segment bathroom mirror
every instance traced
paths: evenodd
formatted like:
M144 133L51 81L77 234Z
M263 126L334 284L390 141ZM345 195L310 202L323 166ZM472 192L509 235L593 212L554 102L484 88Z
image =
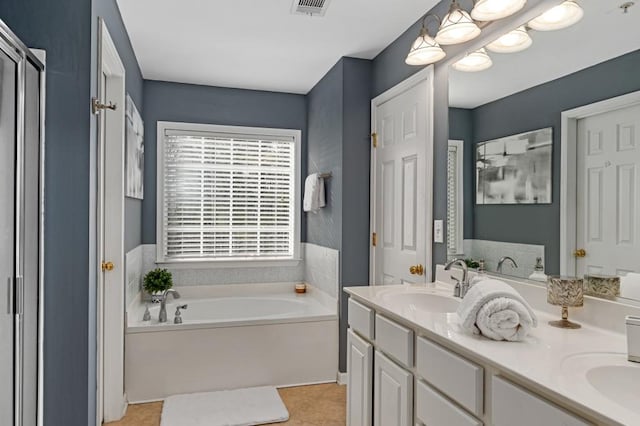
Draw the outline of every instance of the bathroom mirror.
M468 259L473 268L482 259L487 271L545 282L545 275L614 275L622 277L621 296L640 300L640 109L640 4L624 9L622 1L577 1L585 13L580 21L566 28L550 31L534 30L527 25L517 28L499 43L492 43L480 51L472 52L449 69L449 132L447 242L448 256Z

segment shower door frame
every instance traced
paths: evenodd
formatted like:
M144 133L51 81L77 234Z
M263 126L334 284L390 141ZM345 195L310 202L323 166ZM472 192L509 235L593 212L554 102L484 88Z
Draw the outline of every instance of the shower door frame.
M22 280L24 272L24 255L22 251L25 244L22 226L23 219L22 214L25 187L24 168L26 98L26 69L28 61L39 74L39 148L38 219L39 223L38 246L38 284L37 293L38 297L37 322L37 402L36 425L43 425L43 414L44 318L44 187L45 165L45 132L46 78L44 61L26 47L4 22L0 18L0 45L13 60L17 59L16 139L15 218L15 277L14 336L14 426L22 426L23 397L22 392L23 368L21 360L23 355L22 346L24 335L22 328L22 313L15 313L19 303L23 303L24 291Z

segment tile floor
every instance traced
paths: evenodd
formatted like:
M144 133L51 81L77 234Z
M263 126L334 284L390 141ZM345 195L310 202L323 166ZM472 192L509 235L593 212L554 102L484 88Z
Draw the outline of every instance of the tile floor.
M290 414L290 420L276 425L305 426L338 426L345 425L346 411L346 387L335 384L314 385L279 389L280 394ZM130 405L124 418L120 421L104 424L110 426L159 426L162 408L162 402L144 404Z

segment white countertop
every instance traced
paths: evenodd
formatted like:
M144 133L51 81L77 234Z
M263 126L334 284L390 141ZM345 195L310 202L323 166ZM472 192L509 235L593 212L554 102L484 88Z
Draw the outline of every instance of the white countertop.
M424 286L369 286L344 288L346 292L359 301L397 320L404 322L418 330L419 334L439 342L464 355L494 367L523 381L536 391L561 401L568 406L586 413L602 422L627 425L640 425L640 409L637 413L629 410L604 397L584 381L573 381L561 373L563 361L569 357L582 353L600 352L626 354L626 335L583 324L583 328L576 330L559 329L548 325L548 321L559 319L560 308L556 317L536 309L539 324L523 342L497 342L481 336L469 334L462 330L457 313L431 313L418 310L409 305L402 307L386 302L383 295L392 292L429 292L443 295L451 295L451 287L438 283L435 289L429 289ZM638 396L638 406L640 407L640 390Z

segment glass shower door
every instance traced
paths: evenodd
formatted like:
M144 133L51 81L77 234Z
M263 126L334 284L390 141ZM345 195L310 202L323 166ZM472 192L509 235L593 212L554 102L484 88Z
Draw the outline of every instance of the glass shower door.
M15 361L15 340L14 281L16 264L15 251L16 244L15 237L15 219L16 211L15 207L16 145L17 77L17 62L6 52L1 49L4 45L0 44L0 425L14 425L15 395L14 367Z

